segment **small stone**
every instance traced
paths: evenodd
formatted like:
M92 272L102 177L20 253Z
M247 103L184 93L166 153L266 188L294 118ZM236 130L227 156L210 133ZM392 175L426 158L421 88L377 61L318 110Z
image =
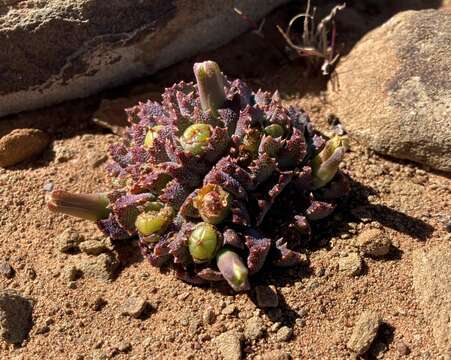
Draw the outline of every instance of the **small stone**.
M216 315L214 311L211 307L208 307L204 312L202 316L203 323L206 325L210 325L214 323L216 319Z
M47 146L50 140L48 135L43 131L36 129L19 128L14 130L0 138L0 167L8 167L17 164L30 158L42 152Z
M390 250L391 245L391 241L383 230L379 229L368 229L359 235L357 239L357 243L361 251L366 255L376 257L382 257L388 254Z
M292 358L290 354L282 351L275 350L264 354L261 356L261 360L291 360Z
M66 266L63 271L64 277L67 281L73 281L77 280L80 276L80 270L78 269L73 265L68 265L70 266Z
M237 309L236 305L232 304L229 305L228 305L223 309L222 309L221 313L224 315L232 315L236 313L238 309Z
M32 268L27 268L26 271L26 273L29 279L32 280L36 279L37 274L36 273L34 269Z
M71 289L76 289L77 287L77 283L74 281L70 281L67 285L68 288Z
M360 316L354 326L352 334L347 344L347 347L358 355L364 354L370 347L377 334L381 321L379 314L373 311L364 311Z
M400 340L396 345L396 349L399 354L404 356L410 354L410 349L404 341Z
M103 297L99 296L94 300L94 301L91 306L92 310L96 311L100 311L107 303L107 302Z
M216 337L214 341L218 349L221 353L224 360L239 360L242 358L241 349L241 340L239 335L235 331L231 330L232 331L225 332L220 335Z
M15 274L15 271L8 262L4 261L0 261L0 273L4 276L9 279L13 278Z
M348 255L340 258L339 261L339 270L345 274L349 276L356 276L361 274L363 269L362 260L362 259L359 254L355 253L349 253Z
M91 240L87 240L80 243L79 246L80 250L85 253L89 255L93 255L96 256L100 254L111 250L112 248L111 242L109 239L105 238L99 238L101 239Z
M134 318L139 318L147 306L148 304L146 300L140 297L130 296L126 301L123 306L122 313L122 315L126 315L130 316Z
M280 328L283 325L279 322L275 322L270 328L269 331L273 333L277 332Z
M84 239L82 235L81 235L76 231L72 229L66 229L66 230L59 235L58 235L56 239L57 245L60 251L63 252L68 252L72 251L77 250L79 249L79 245Z
M131 342L123 341L118 344L117 349L121 352L125 353L130 351L132 348Z
M261 285L255 287L257 303L259 307L264 308L277 307L279 303L279 301L276 287L272 285L271 286Z
M293 330L290 328L286 326L283 326L277 331L276 336L277 341L282 341L286 342L290 340L292 338L293 334Z
M113 280L115 272L119 265L117 258L111 253L103 253L96 257L89 257L81 261L78 267L82 272L85 277L91 277L105 282L109 282Z
M264 335L265 331L265 326L263 320L259 317L256 316L252 317L246 321L245 326L244 333L246 338L250 340L256 340L260 338Z
M25 340L32 326L32 302L15 291L11 290L0 291L0 336L7 342L13 344L20 344Z
M108 160L108 156L105 154L97 152L92 152L88 154L88 163L94 168L98 167L106 161Z

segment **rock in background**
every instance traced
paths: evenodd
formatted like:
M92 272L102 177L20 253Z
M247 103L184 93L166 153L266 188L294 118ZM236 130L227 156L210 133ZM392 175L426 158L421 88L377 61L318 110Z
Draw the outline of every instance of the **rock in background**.
M99 1L79 0L56 0L46 1L30 0L5 2L12 5L0 4L0 41L2 48L0 55L0 116L53 104L61 101L89 95L105 88L117 85L141 76L151 74L158 70L199 52L219 46L246 30L248 24L234 12L233 7L238 8L255 21L288 0L234 1L204 0L196 1L174 0L144 0L139 2L127 0L103 0Z
M451 284L451 247L445 239L444 243L425 251L422 249L416 250L413 254L413 283L417 299L423 310L425 318L431 325L437 347L442 354L451 355Z
M408 11L397 14L382 26L369 33L354 47L350 53L337 67L338 81L330 82L329 97L340 120L351 135L376 151L390 156L422 163L439 170L451 172L451 14L445 11L431 10Z

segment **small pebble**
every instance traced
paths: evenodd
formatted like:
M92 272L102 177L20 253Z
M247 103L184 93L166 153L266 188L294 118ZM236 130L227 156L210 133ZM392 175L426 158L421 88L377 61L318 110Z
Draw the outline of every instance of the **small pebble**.
M279 301L276 287L272 285L271 286L261 285L260 286L256 286L255 290L256 294L256 298L258 306L262 308L266 308L277 307L279 303Z
M286 326L283 326L277 331L276 336L277 341L284 341L284 342L288 341L292 338L293 334L293 330L290 328Z
M399 354L404 356L410 354L411 351L407 344L404 341L400 340L396 345L396 349Z
M207 325L210 325L214 323L216 319L216 315L214 311L211 307L208 307L204 312L202 316L203 323Z
M134 297L132 296L127 299L123 306L122 313L122 315L126 315L130 316L134 318L139 318L148 304L146 300L140 297Z
M223 309L222 309L221 313L224 315L232 315L236 313L238 309L237 309L236 305L232 304L229 305L228 305Z
M13 278L15 274L15 271L8 262L4 261L0 261L0 273L5 277L9 279Z

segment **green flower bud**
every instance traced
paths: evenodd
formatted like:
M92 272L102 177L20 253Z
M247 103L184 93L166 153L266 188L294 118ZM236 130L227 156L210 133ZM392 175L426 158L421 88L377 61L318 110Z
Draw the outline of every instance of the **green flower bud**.
M205 61L203 62L194 64L194 72L196 79L201 103L202 109L206 111L210 110L215 116L217 113L217 109L222 107L226 99L224 87L224 78L217 63L212 61Z
M198 191L197 196L193 200L193 205L198 211L202 219L206 222L212 224L217 224L223 221L230 212L231 202L232 199L230 194L224 190L221 186L213 184L207 184Z
M199 263L208 261L212 259L215 255L220 245L220 239L218 233L213 225L203 222L196 225L188 240L188 248L191 255L194 261Z
M241 258L233 251L229 249L225 248L220 251L217 256L217 264L218 268L225 279L229 284L236 292L241 291L248 290L250 286L248 280L248 270L244 264Z
M175 214L173 208L169 206L165 206L159 210L149 211L142 213L136 218L135 225L141 235L148 236L157 233L161 233L165 231L167 227L171 222Z
M47 204L49 209L54 212L57 212L89 220L95 221L107 218L110 212L109 205L109 200L106 194L79 194L71 193L61 190L56 190L51 193Z
M313 182L312 180L313 189L317 189L325 185L332 180L338 170L339 165L343 158L346 151L349 147L349 139L345 136L336 136L327 142L323 150L312 159L312 168Z
M185 130L180 140L182 146L184 151L190 153L194 155L198 155L202 153L205 149L208 144L211 134L211 128L208 124L198 123L190 126Z
M240 150L246 152L250 154L254 157L258 154L258 150L260 143L261 138L261 134L260 130L252 129L245 134L240 147Z
M266 134L271 136L274 138L282 137L284 135L284 131L283 127L279 124L272 124L264 128L264 130Z
M157 138L159 133L159 132L165 127L161 125L157 125L150 128L147 133L144 140L144 146L148 148L153 146L153 141Z

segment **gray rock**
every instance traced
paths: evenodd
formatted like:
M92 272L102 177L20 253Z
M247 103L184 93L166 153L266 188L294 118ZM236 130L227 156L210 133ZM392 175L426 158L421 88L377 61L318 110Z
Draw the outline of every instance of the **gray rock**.
M364 36L345 59L337 67L338 83L331 82L329 88L329 99L335 107L336 113L350 135L380 153L425 164L439 170L451 172L451 72L451 14L445 11L433 10L400 12L383 25Z
M21 296L20 294L12 290L4 290L0 292L0 335L6 342L14 344L21 344L26 338L32 326L32 310L33 306L30 300Z
M6 11L0 12L0 42L2 46L0 61L2 68L0 75L0 116L47 105L69 99L87 96L105 88L117 85L154 72L198 53L225 44L250 26L232 10L235 6L256 21L287 0L260 0L257 5L252 0L240 0L233 3L216 0L184 1L180 0L166 1L144 0L138 2L129 0L99 2L87 0L61 1L46 1L30 0L28 6L23 7L20 2L12 2Z
M272 285L270 286L264 285L260 285L255 288L257 303L259 307L264 308L277 307L279 303L279 301L276 287Z
M113 280L115 272L119 265L119 263L115 255L111 253L103 253L98 256L94 257L90 256L81 260L78 266L82 273L84 277L91 277L105 282L109 282Z
M352 334L347 344L347 347L358 355L364 354L370 347L377 334L377 332L381 323L381 319L379 314L373 311L364 311L360 316L354 326Z
M14 130L0 138L0 167L7 167L15 165L41 153L47 146L50 140L46 133L37 129L28 129L20 128Z
M247 339L252 340L256 340L260 338L264 335L266 329L263 321L260 317L254 316L247 320L245 324L244 334Z
M146 307L147 307L148 303L146 300L140 297L136 296L130 296L126 301L123 306L122 311L122 315L126 315L130 316L134 318L139 318L142 314Z
M360 250L366 255L374 257L382 257L388 254L390 250L391 244L391 240L383 230L379 229L368 229L363 232L358 236L357 240L357 244Z
M4 261L0 261L0 273L4 276L9 279L13 278L15 274L15 271L8 262L3 260Z
M349 276L356 276L361 274L363 269L362 266L362 259L359 254L352 252L345 256L340 258L339 261L339 271Z
M242 358L241 347L241 341L240 337L236 331L230 330L232 331L225 332L220 335L216 337L214 341L216 346L222 355L224 360L239 360Z
M293 330L290 328L286 326L283 326L277 331L276 336L277 341L283 341L285 342L291 340L291 339L293 335Z
M442 354L451 354L451 333L450 329L451 323L451 262L451 246L449 241L443 243L428 250L417 249L413 254L413 283L417 300L422 308L426 320L430 323L437 347Z
M112 249L112 245L110 240L106 238L98 238L100 239L87 240L80 243L79 246L80 250L85 253L89 255L98 255L104 252L110 251Z
M68 252L79 249L79 245L83 240L84 242L84 237L78 233L78 231L71 229L67 229L56 237L56 245L62 253L63 252Z

